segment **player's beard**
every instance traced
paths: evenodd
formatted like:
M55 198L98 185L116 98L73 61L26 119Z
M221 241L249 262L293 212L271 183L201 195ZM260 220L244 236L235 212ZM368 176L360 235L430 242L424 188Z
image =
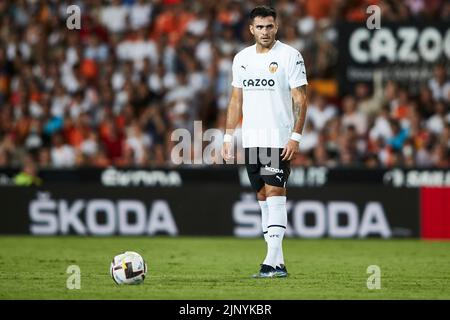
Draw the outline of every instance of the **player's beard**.
M261 36L258 42L259 42L259 45L264 48L271 48L275 41L275 37L268 37L267 41L264 41Z

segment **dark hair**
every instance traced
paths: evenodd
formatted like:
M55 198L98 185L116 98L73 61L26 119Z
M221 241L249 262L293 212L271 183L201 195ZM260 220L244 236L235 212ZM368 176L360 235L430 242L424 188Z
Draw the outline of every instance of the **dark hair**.
M250 18L252 22L256 17L265 17L272 16L276 20L277 14L274 8L267 6L256 6L250 13Z

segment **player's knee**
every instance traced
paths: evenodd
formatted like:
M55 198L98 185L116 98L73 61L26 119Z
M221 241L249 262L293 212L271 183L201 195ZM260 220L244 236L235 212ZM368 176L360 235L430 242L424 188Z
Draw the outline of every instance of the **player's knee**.
M266 201L266 195L264 187L259 191L257 192L256 196L258 201Z
M265 196L267 197L278 196L285 196L286 194L286 190L285 188L277 187L268 187L270 188L266 188L265 192Z

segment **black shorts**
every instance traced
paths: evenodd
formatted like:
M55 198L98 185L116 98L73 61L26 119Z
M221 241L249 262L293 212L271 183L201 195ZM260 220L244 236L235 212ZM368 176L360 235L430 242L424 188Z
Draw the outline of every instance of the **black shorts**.
M245 163L248 175L252 187L257 193L265 184L285 188L290 172L290 161L286 161L281 160L282 148L268 148L256 147L254 148L245 148Z

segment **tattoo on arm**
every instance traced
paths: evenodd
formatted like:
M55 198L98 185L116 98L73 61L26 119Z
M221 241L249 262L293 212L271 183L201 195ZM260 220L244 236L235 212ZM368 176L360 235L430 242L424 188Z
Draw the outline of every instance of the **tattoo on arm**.
M297 91L293 96L293 109L295 120L294 132L299 132L301 133L303 130L304 125L306 116L307 104L307 96L306 85L304 85L293 89Z

